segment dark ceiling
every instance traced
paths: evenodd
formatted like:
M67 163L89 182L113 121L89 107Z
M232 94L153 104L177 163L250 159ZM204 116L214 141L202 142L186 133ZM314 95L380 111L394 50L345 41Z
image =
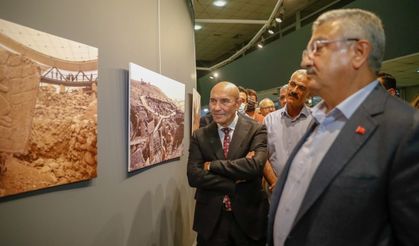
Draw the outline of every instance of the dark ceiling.
M193 3L195 19L195 24L202 26L201 30L195 30L196 58L197 74L198 78L221 66L226 64L239 57L253 51L257 48L257 44L262 41L265 45L294 31L299 28L296 23L303 25L310 23L320 14L329 9L339 8L354 0L282 0L278 1L272 0L226 0L226 5L222 7L218 7L214 5L215 0L195 0ZM251 40L256 36L261 29L260 36L253 44L248 45ZM283 22L279 23L272 19L270 20L271 15L273 17L281 17ZM240 56L232 59L231 57L240 51ZM273 34L268 34L268 28L273 30ZM246 49L242 52L239 50Z

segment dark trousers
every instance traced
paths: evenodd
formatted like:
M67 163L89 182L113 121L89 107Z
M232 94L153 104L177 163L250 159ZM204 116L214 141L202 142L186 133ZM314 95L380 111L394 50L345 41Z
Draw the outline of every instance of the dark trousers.
M242 231L237 223L234 218L232 212L223 211L215 228L213 234L210 239L206 240L198 233L197 242L197 246L264 246L266 242L265 238L264 240L254 240L250 238Z

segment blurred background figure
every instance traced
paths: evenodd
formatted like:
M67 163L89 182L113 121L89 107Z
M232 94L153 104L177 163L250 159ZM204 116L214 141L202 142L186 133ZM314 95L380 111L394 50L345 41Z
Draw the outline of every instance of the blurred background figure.
M257 95L255 90L251 89L247 89L248 96L247 99L246 115L250 118L255 120L259 123L263 123L264 117L260 114L256 113L256 107L258 103Z
M380 83L387 91L390 95L399 97L399 94L397 88L396 79L390 74L384 72L380 72L379 74L378 72L378 78L377 78Z
M240 86L238 86L239 90L240 107L239 107L238 111L243 114L245 114L246 109L247 105L247 99L248 95L246 89Z
M287 92L288 84L285 85L281 87L280 86L279 93L279 103L281 108L285 106L286 102L286 98Z
M419 109L419 95L418 95L412 100L411 104L414 108Z
M265 98L261 100L259 104L260 114L265 117L267 115L270 113L275 111L275 107L274 103L271 99L267 98Z

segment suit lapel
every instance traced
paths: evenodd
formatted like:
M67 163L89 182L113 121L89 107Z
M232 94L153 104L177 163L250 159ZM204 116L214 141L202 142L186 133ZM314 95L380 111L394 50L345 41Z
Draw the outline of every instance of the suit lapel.
M213 153L216 157L216 159L220 160L224 160L225 159L223 150L220 138L218 132L218 128L216 123L214 122L213 122L208 126L206 134L208 141L210 145L210 148Z
M337 137L321 162L312 179L304 198L294 224L298 223L299 219L303 216L320 196L327 188L332 181L339 173L343 168L359 150L362 145L373 135L378 125L373 117L378 114L383 112L387 94L382 94L386 92L379 87L376 87L366 99L353 114Z
M243 141L247 135L247 134L250 130L251 127L250 124L239 115L239 117L232 137L229 149L227 156L227 159L237 159L233 157L237 156L236 152L240 152L240 151Z

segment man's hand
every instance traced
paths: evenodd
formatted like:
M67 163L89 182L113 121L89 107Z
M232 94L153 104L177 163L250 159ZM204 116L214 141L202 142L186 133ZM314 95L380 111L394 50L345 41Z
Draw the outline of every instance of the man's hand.
M254 157L255 156L255 152L254 151L250 151L246 156L246 158L250 159Z
M204 170L206 171L210 171L210 162L205 162L204 165Z
M250 151L246 156L246 158L250 159L254 157L255 156L255 152L254 151ZM246 180L238 180L234 183L238 184L241 183L246 182Z

